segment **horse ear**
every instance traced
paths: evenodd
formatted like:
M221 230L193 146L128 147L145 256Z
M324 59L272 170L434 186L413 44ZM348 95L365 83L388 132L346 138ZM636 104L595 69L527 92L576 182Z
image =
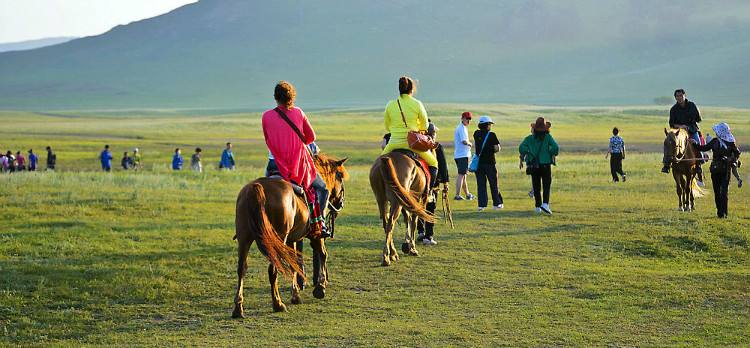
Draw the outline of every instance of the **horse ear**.
M348 157L345 158L340 160L336 162L337 166L340 166L344 164L348 159Z

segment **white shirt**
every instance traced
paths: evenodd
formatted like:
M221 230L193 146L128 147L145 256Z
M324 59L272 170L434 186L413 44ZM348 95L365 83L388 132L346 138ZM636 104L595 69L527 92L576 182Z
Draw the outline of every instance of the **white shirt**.
M454 135L454 158L471 158L471 146L464 144L464 140L465 141L470 144L468 133L468 129L463 123L459 123L455 130Z

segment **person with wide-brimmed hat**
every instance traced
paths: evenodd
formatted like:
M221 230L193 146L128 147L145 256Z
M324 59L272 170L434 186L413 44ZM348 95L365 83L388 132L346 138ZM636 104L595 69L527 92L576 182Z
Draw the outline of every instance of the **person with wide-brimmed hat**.
M500 144L497 135L491 129L494 123L489 116L484 115L479 118L478 128L473 135L474 142L476 144L474 155L478 157L478 164L475 173L477 182L478 202L478 210L483 211L487 206L488 201L487 188L487 183L489 183L494 209L503 209L503 199L498 188L495 154L500 151Z
M726 218L728 214L728 190L730 179L730 175L732 164L740 157L740 152L736 144L735 139L728 124L726 123L720 123L713 126L716 137L704 145L697 144L696 140L690 139L699 151L712 151L712 161L710 167L711 176L715 199L718 218Z
M519 146L520 159L519 168L523 169L525 162L526 166L526 173L531 176L535 202L535 211L539 213L543 212L551 216L552 212L549 205L551 184L552 180L551 165L555 165L555 157L558 155L559 149L558 145L550 133L551 123L547 121L542 117L538 117L534 123L530 124L532 130L532 134L526 137Z

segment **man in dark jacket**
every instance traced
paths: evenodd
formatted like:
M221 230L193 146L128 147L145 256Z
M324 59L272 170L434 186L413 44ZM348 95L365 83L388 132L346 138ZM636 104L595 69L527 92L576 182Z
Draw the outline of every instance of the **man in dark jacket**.
M447 192L448 188L449 178L447 164L443 148L441 144L437 142L437 146L434 151L438 162L438 169L435 181L437 187L438 184L443 184L443 190ZM434 223L426 222L420 219L417 224L418 233L419 233L417 240L422 241L424 245L434 246L438 243L433 239L434 231ZM435 188L430 191L430 196L426 207L428 212L434 215L436 208L437 196ZM439 129L430 121L427 131L427 135L431 136L434 139L436 139L436 134Z
M679 128L685 128L688 132L691 138L694 139L697 144L700 144L699 129L698 123L702 121L699 110L695 104L687 99L686 92L682 89L677 89L674 93L676 103L670 110L669 126L674 129ZM661 172L665 173L669 173L669 163L665 162ZM701 175L700 181L702 181L702 177Z
M46 146L47 153L47 157L46 162L47 166L47 170L51 170L54 171L56 166L56 155L52 150L50 146Z

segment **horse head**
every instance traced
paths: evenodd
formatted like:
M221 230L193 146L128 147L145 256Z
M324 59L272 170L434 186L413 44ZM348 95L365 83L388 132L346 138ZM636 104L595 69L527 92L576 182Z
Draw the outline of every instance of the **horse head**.
M331 158L324 154L319 154L314 157L316 169L317 169L328 188L331 193L329 197L329 207L337 212L344 206L344 196L345 192L343 183L349 179L349 174L343 164L349 159L346 158L339 160Z
M671 163L675 162L678 158L684 156L684 149L682 145L679 140L680 133L682 133L682 129L676 129L668 130L665 128L664 130L666 137L664 141L664 159Z

